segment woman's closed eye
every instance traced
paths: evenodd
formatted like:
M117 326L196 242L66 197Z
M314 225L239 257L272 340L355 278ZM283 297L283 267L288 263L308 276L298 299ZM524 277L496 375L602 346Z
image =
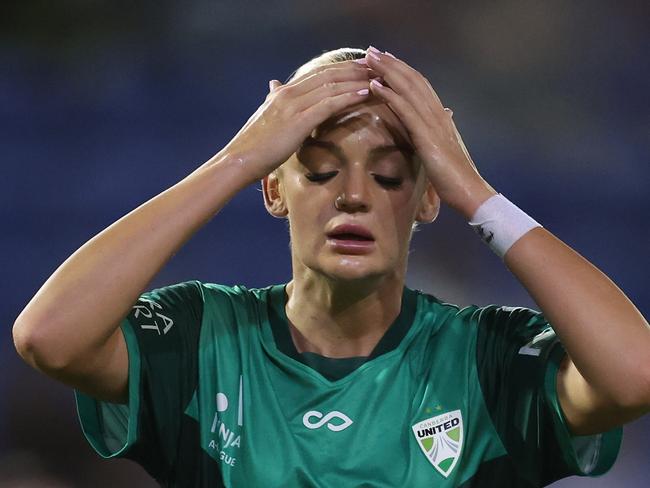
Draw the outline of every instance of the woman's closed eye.
M395 189L400 187L403 181L402 178L382 176L383 175L373 174L374 179L382 186L391 189ZM317 173L313 172L311 173L307 173L305 176L309 181L317 183L325 182L338 174L338 171L329 171L331 172Z
M305 176L309 181L314 182L323 182L331 178L336 175L339 171L329 171L331 172L319 173L311 172L313 173L307 173Z
M400 187L403 181L403 178L394 177L390 177L374 174L373 176L378 183L383 186L390 189L396 189Z

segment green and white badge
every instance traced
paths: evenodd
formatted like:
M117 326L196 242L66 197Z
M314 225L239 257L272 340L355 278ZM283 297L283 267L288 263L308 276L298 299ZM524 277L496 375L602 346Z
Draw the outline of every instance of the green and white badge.
M463 442L463 423L461 411L455 410L422 421L412 426L413 432L420 447L427 458L438 472L439 471L446 479L453 470L461 454Z

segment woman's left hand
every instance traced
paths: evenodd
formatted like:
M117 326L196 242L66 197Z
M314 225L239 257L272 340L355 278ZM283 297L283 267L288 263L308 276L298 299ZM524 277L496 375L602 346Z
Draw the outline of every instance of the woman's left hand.
M444 107L428 80L419 72L404 62L387 53L383 53L369 46L366 57L367 65L380 75L386 85L369 84L372 94L382 99L404 124L414 149L423 162L430 180L442 201L463 214L469 219L481 203L491 196L497 193L479 174L452 119L452 111Z

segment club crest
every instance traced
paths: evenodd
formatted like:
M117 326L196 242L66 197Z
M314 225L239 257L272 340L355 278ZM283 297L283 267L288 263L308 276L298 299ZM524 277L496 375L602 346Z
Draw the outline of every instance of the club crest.
M455 410L422 421L412 426L413 432L420 447L427 458L438 472L447 478L454 468L460 456L463 443L463 423L461 411Z

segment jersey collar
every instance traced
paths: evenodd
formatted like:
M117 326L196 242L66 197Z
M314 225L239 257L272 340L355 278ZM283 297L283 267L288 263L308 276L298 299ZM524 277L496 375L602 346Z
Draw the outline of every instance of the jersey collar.
M370 360L396 349L407 334L414 320L417 307L417 292L404 286L402 296L401 309L399 314L368 357L330 358L314 353L307 352L303 353L298 352L291 337L285 307L287 299L286 290L286 284L271 286L269 293L268 317L276 347L279 351L295 360L307 365L331 381L335 381L342 378Z

